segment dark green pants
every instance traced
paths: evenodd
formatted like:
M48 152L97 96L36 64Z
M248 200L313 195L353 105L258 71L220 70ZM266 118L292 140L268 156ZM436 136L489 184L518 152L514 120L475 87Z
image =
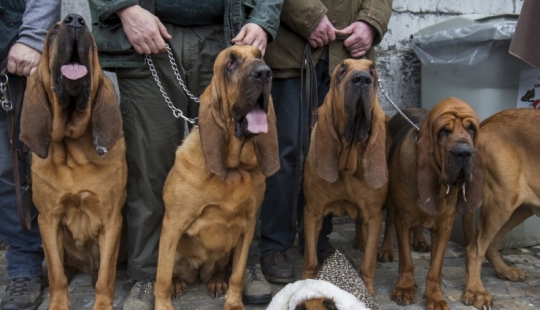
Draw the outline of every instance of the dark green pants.
M128 275L135 280L156 278L159 241L164 211L162 196L163 185L170 169L174 165L175 151L184 138L184 119L176 119L165 101L148 67L135 69L121 69L116 71L121 96L120 103L126 142L128 167L127 200L125 210L128 235ZM211 80L214 61L217 55L224 47L222 25L203 27L183 27L166 25L173 38L169 43L174 55L182 77L189 91L199 97ZM192 118L198 114L198 103L188 99L175 77L167 53L151 56L162 85L176 108L182 110L184 114Z

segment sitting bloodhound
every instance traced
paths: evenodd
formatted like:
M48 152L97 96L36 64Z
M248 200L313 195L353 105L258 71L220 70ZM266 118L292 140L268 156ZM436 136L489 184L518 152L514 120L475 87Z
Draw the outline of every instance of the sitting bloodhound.
M68 286L68 276L76 269L91 274L96 293L94 309L111 309L114 295L114 285L122 222L121 210L126 198L127 166L121 116L113 84L103 73L98 61L97 50L94 40L82 17L73 13L51 28L46 37L43 54L38 70L30 76L21 117L21 140L33 151L31 171L33 180L33 200L39 212L38 219L48 271L50 295L50 309L69 309Z
M402 115L396 114L390 121L389 127L395 126L394 122L401 123L403 132L398 132L389 155L389 171L388 202L394 210L394 219L399 251L399 277L391 298L401 305L407 305L416 301L415 294L414 268L410 251L410 232L420 226L428 227L431 232L431 260L426 282L425 296L427 309L450 309L441 291L441 275L444 253L451 234L454 219L457 213L461 214L470 213L480 206L482 198L481 192L484 183L484 151L478 141L479 123L476 113L467 103L452 97L439 102L421 121L419 131L402 121Z
M514 109L500 112L483 121L480 126L480 135L479 140L485 145L487 169L485 179L486 185L483 189L483 202L478 222L478 226L472 241L467 247L466 268L467 276L466 285L462 301L468 305L473 305L478 308L491 308L492 296L484 290L480 276L484 255L494 267L498 277L512 281L524 281L526 277L525 272L517 267L510 267L501 258L498 250L506 234L516 226L532 215L540 216L540 134L540 110L530 109Z
M264 63L260 50L250 46L231 46L218 55L214 65L214 77L200 98L199 127L191 131L177 151L175 163L166 180L163 196L165 207L165 212L160 240L157 277L155 287L155 309L173 309L170 295L179 296L185 292L186 284L200 279L208 282L208 289L213 297L226 292L224 309L244 309L242 302L243 281L249 248L255 229L257 212L264 196L266 178L279 170L279 161L275 115L270 94L272 78L270 68ZM227 286L225 278L229 266L233 266L231 275Z
M373 63L365 59L356 60L348 59L335 68L332 74L330 89L323 104L318 110L318 120L312 131L310 148L306 160L304 178L304 190L306 201L304 213L305 248L304 255L303 278L314 278L317 273L317 242L322 223L323 217L331 213L337 216L349 215L352 219L361 218L362 234L365 243L365 255L360 270L361 276L370 294L374 295L373 284L376 260L377 248L382 222L382 209L387 191L388 173L385 156L385 114L379 104L377 97L378 76Z

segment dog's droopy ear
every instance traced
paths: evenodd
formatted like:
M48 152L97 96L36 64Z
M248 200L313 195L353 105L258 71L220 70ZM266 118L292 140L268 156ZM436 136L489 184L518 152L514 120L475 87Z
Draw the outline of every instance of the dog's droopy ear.
M48 101L47 93L45 89L40 74L37 72L30 76L24 96L23 105L21 115L20 136L20 140L27 145L29 149L39 157L44 158L48 157L48 152L51 139L52 127L52 116Z
M108 149L112 147L123 135L122 120L117 98L113 83L107 77L103 75L99 82L98 90L93 104L92 119L92 132L95 149L98 155L102 155L106 153Z

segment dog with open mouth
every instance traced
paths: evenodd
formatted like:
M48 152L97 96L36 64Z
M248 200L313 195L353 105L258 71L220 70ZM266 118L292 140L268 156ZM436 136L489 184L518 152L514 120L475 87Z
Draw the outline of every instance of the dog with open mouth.
M242 298L243 283L249 247L255 230L257 212L264 197L266 177L271 176L279 169L279 160L275 114L270 93L272 77L271 70L264 62L260 51L256 47L236 45L224 50L218 55L214 65L214 77L200 98L199 126L191 131L177 150L175 162L165 182L163 193L165 212L160 240L157 276L154 290L155 298L155 309L174 309L170 296L178 297L185 292L187 284L200 280L207 282L207 287L211 296L219 296L226 292L224 309L244 309ZM230 269L231 274L228 283L225 278Z
M48 31L40 64L36 72L30 76L24 98L21 120L21 139L33 153L31 171L33 182L33 200L39 212L38 221L47 265L50 295L50 309L69 310L68 282L70 276L77 270L90 274L96 291L94 309L112 310L117 259L119 250L122 221L121 211L126 199L127 165L121 115L113 83L105 76L99 64L96 45L83 17L71 14Z

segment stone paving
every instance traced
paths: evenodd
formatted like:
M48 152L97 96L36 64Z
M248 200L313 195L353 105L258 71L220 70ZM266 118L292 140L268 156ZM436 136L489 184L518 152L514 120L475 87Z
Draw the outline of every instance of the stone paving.
M496 277L494 270L487 261L483 264L482 277L485 288L492 293L494 300L494 309L510 309L515 310L540 309L540 246L535 247L505 250L501 251L505 260L525 270L528 276L524 282L513 282L502 280ZM377 263L375 282L376 297L382 309L392 310L397 309L415 310L426 308L422 297L425 286L425 278L429 265L429 254L412 252L415 266L415 277L417 284L416 294L418 303L404 307L399 306L390 299L390 295L397 280L398 274L398 268L397 257L394 262L386 263ZM443 292L452 309L476 309L473 307L463 305L460 300L465 281L464 260L464 248L455 242L450 242L447 249L444 262L442 285ZM209 310L222 309L223 297L214 299L206 294L206 283L197 283L189 286L186 294L180 298L174 300L175 308L183 310ZM92 309L94 298L94 291L91 285L89 276L82 274L76 274L69 286L69 294L73 310L85 310ZM347 220L335 221L334 230L331 236L332 243L355 260L358 265L363 254L361 250L352 249L351 245L354 234L354 223ZM132 285L127 276L124 267L120 266L117 274L114 305L115 309L120 309ZM5 269L5 250L0 250L0 299L4 294L5 288L9 282ZM287 253L294 260L297 279L301 278L302 258L296 245ZM44 292L44 298L39 310L48 309L49 295L47 287ZM246 305L246 310L266 310L266 305ZM274 294L284 286L272 284Z

